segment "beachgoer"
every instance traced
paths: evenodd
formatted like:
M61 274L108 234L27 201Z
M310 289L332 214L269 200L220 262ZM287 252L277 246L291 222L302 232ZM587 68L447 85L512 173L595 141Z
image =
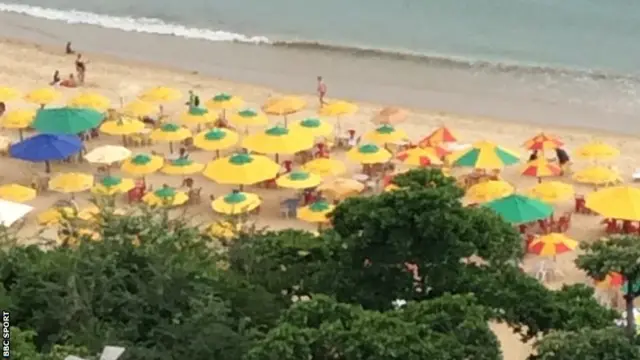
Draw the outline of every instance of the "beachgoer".
M73 88L77 87L77 82L73 74L69 74L69 78L64 80L60 82L60 86L64 87Z
M6 104L4 102L0 102L0 118L6 111Z
M58 84L61 80L59 73L59 70L55 70L54 74L53 75L52 81L50 83L51 87L52 86L58 85Z
M189 106L189 109L199 107L200 103L200 99L198 95L192 90L189 90L189 101L185 104Z
M179 159L188 159L189 155L186 148L182 147L179 150Z
M529 161L532 161L537 160L538 156L538 150L533 150L531 154L530 153Z
M80 84L84 84L85 79L86 67L87 62L82 59L82 54L78 54L75 62L75 66L77 74L77 77Z
M565 150L561 148L557 148L556 150L556 154L558 161L561 166L563 166L569 162L570 162L570 158L566 151Z
M74 54L75 52L72 48L72 44L70 41L66 43L66 47L65 51L67 55Z
M317 79L317 92L319 100L320 106L321 107L325 104L325 100L324 99L327 91L327 87L323 80L322 76L318 76Z

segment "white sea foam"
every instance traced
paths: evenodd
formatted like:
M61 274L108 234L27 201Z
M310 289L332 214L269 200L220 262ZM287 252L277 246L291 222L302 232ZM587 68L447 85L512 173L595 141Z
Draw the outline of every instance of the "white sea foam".
M167 23L157 18L141 18L123 17L107 15L75 10L62 10L17 4L10 4L0 3L0 11L20 14L44 19L60 21L70 24L84 24L98 26L110 29L116 29L124 31L177 36L186 38L203 40L251 43L257 44L262 43L270 43L269 38L262 36L251 36L225 31L189 27L179 24Z

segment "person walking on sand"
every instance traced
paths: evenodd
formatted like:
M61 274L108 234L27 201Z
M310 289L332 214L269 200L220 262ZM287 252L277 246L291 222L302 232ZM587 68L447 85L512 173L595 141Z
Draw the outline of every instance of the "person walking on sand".
M190 109L194 108L198 108L200 104L200 99L198 95L192 90L189 90L189 99L187 103L186 104L189 108Z
M83 54L78 54L75 62L75 66L77 74L78 84L83 85L85 80L86 66L86 61L83 60L82 55Z
M325 101L324 99L327 91L327 87L323 80L322 76L318 76L317 79L317 92L319 100L320 107L324 106L325 105Z

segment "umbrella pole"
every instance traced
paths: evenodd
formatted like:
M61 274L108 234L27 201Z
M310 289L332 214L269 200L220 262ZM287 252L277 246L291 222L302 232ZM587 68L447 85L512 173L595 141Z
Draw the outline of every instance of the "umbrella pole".
M23 138L23 130L21 129L17 130L19 131L19 137L20 141L21 141L25 140Z
M220 149L216 150L216 159L220 158L220 150L218 150Z
M279 163L279 154L276 153L275 156L275 162L278 163Z
M49 161L45 161L45 172L47 173L51 173L51 166Z
M284 123L285 129L288 125L288 123L287 116L285 113L284 118Z
M173 142L171 142L173 141L169 142L169 145L170 153L173 154Z
M244 189L244 185L240 185L239 188L239 189L241 193Z

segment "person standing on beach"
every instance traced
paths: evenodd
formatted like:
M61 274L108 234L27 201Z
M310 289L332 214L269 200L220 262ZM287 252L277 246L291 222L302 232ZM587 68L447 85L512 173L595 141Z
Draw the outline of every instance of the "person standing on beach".
M186 105L188 105L189 109L195 108L199 107L200 103L200 99L198 95L192 90L189 90L189 100Z
M84 84L86 68L86 63L82 58L82 54L78 54L75 62L75 66L77 74L77 79L79 84L82 85Z
M327 91L327 87L323 80L322 76L318 76L317 79L317 92L319 100L320 106L321 107L325 105L325 101L324 99Z

